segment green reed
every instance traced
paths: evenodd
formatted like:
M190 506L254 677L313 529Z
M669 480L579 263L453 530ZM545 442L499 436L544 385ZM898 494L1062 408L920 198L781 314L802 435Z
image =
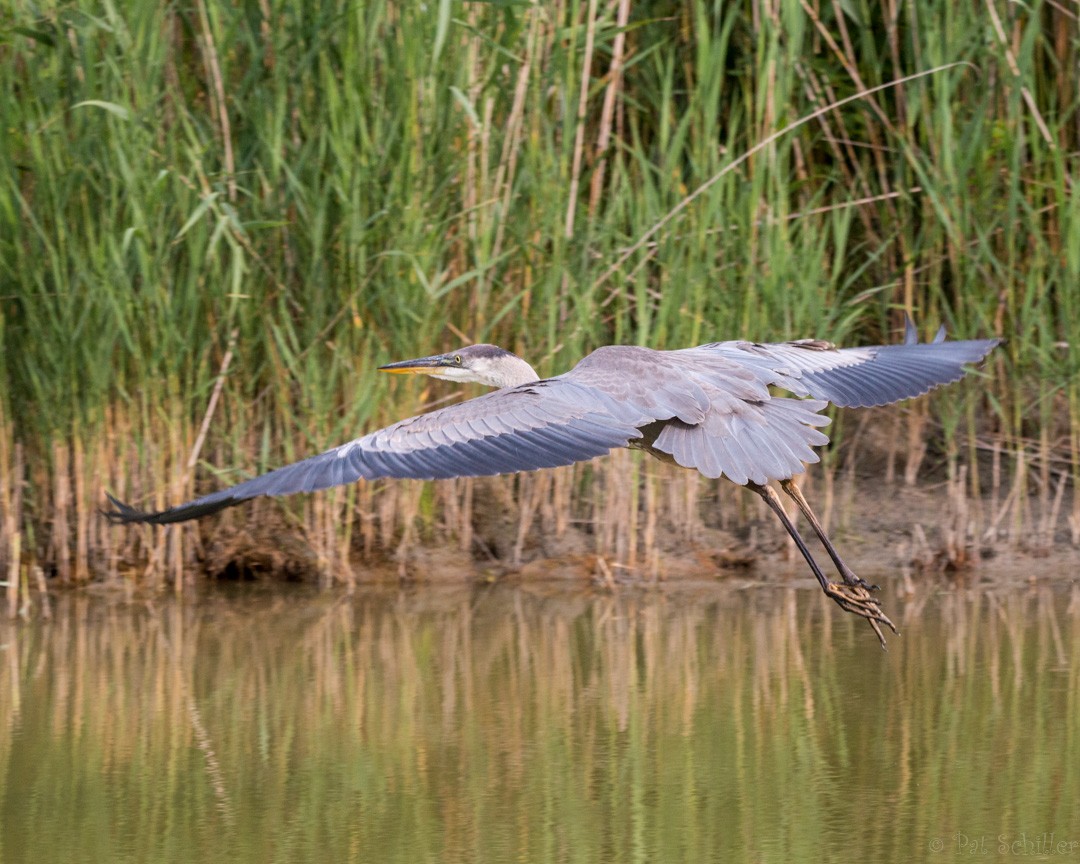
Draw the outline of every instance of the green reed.
M145 505L160 506L317 450L416 409L426 384L379 381L374 365L475 340L495 340L534 359L542 374L561 372L590 349L610 341L672 347L739 336L761 340L817 336L850 343L896 339L903 309L912 312L928 336L943 321L955 337L1006 335L982 385L949 394L966 406L945 449L971 466L971 492L1037 491L1049 515L1060 478L1080 475L1077 315L1076 69L1075 21L1058 8L915 3L890 14L867 2L822 8L805 4L642 4L342 3L36 4L16 0L0 12L0 113L7 145L0 149L0 431L1 481L15 485L15 444L24 447L26 490L16 522L27 554L69 576L124 559L191 560L191 528L170 542L153 533L111 536L95 520L103 486ZM724 174L731 162L779 129L841 98L935 66L960 65L825 112ZM409 493L380 487L339 506L407 531ZM917 409L911 439L923 440L937 428ZM309 504L284 509L314 534ZM1001 472L989 468L989 445L1003 450ZM1024 508L1016 502L1005 522L1024 527ZM416 510L430 532L439 508ZM407 502L378 510L381 495Z

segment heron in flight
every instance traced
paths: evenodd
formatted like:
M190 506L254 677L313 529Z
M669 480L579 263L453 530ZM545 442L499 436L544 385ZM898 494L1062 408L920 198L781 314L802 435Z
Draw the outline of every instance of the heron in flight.
M599 347L565 374L542 380L524 359L488 343L380 367L390 373L420 373L455 382L477 382L497 389L490 393L401 421L317 455L160 512L142 512L107 495L114 509L104 512L113 522L168 524L204 516L256 497L311 492L363 479L390 478L433 479L513 473L567 465L598 457L617 447L631 447L713 478L724 476L758 494L783 523L826 595L847 611L867 619L884 645L881 624L897 632L868 585L845 564L792 478L819 458L812 448L829 442L821 428L831 421L821 413L829 403L849 407L879 406L924 394L932 388L961 379L965 365L981 361L1000 340L945 341L943 327L931 343L919 343L909 319L903 344L840 349L820 339L767 344L739 341L717 342L678 351L629 346ZM809 522L842 578L838 583L826 578L768 481L776 480ZM770 388L783 389L797 397L774 395Z

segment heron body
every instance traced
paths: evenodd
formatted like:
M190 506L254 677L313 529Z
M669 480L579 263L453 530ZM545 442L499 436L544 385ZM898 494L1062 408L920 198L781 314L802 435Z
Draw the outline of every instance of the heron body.
M981 361L999 340L945 342L943 330L931 343L917 343L910 321L904 344L840 349L819 339L770 344L732 341L664 351L632 346L599 347L564 375L543 379L520 357L493 345L472 345L454 352L390 364L382 371L425 374L458 382L478 382L497 389L485 395L404 420L319 454L161 512L141 512L108 496L115 509L105 512L115 522L167 524L201 517L255 497L310 492L363 479L392 478L433 479L513 473L567 465L601 456L618 447L634 447L712 478L725 477L758 493L785 524L826 593L847 610L867 618L881 638L880 623L893 627L866 584L845 566L792 480L818 458L813 448L829 442L821 428L830 422L821 412L831 403L854 408L881 405L924 394L932 388L961 379L965 365ZM810 522L844 579L842 585L827 581L780 504L768 481L778 480ZM773 387L794 395L775 395Z

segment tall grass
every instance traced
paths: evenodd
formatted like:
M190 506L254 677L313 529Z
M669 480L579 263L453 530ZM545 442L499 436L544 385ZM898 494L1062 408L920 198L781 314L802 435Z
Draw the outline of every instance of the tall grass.
M1053 542L1066 480L1080 476L1078 340L1077 19L1061 5L891 4L559 2L552 4L341 2L45 5L14 0L0 14L0 185L0 502L5 508L1 555L16 573L36 560L67 580L141 563L153 580L181 577L218 530L110 531L95 514L104 489L157 508L326 447L446 395L418 381L391 386L371 372L376 364L474 340L498 341L555 374L601 343L672 347L738 336L761 340L816 336L847 343L894 340L903 310L956 336L1007 335L981 386L953 390L906 415L906 480L915 482L929 434L941 442L948 473L991 502L967 530L993 539L1038 529L1042 544ZM237 529L272 517L307 537L320 565L347 576L356 551L401 550L432 537L471 538L476 496L515 497L528 481L503 480L474 493L475 483L372 485L221 517ZM598 466L579 468L544 487L579 520L614 520L594 551L642 560L640 533L666 520L648 470ZM682 207L688 196L778 129L836 100L933 66L966 63L844 105L779 138ZM1080 498L1072 498L1072 542L1080 541Z

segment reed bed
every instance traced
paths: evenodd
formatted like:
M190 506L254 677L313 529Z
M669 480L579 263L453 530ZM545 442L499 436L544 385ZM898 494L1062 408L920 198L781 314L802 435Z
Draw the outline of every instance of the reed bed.
M656 573L667 537L694 543L701 527L753 515L733 491L622 456L539 478L365 485L308 500L257 504L207 524L160 531L110 528L97 516L105 488L143 507L162 507L333 445L452 395L425 382L386 382L372 372L377 364L474 341L496 341L555 374L600 344L631 343L666 348L740 336L760 341L815 336L846 344L896 340L906 311L930 334L943 322L955 337L1007 336L975 383L874 417L889 433L862 453L883 453L890 482L913 484L927 474L948 481L955 532L937 539L963 558L985 543L1080 543L1080 391L1076 343L1080 320L1080 198L1076 193L1078 16L1062 4L936 3L636 3L620 0L539 4L348 2L44 4L13 0L0 15L0 114L7 143L0 150L0 561L12 609L37 571L69 582L97 578L183 586L222 536L291 536L325 580L362 581L365 561L408 557L430 543L521 561L536 533L574 535L607 563ZM838 416L836 445L813 480L828 492L856 463L858 419ZM482 500L497 501L513 524L508 553L476 538Z

